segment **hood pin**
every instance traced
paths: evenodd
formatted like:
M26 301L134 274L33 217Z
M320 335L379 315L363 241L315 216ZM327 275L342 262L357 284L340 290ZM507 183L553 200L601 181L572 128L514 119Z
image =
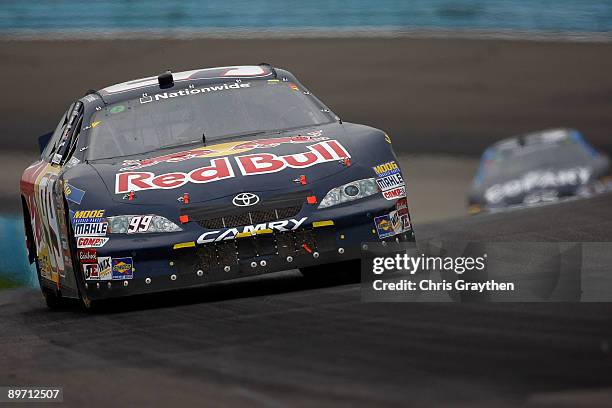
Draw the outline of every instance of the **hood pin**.
M294 179L293 182L300 183L301 185L305 185L307 184L307 180L305 175L300 175L299 178Z
M176 200L184 204L188 204L189 202L189 193L183 193L183 196L180 197Z

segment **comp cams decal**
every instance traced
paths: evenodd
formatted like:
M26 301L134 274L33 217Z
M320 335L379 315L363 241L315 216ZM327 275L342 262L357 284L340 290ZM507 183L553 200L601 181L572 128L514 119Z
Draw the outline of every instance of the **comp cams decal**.
M227 240L231 240L244 235L248 236L257 235L258 232L269 230L281 232L293 231L299 228L307 220L307 216L298 220L291 219L246 226L239 229L235 228L205 232L198 238L197 243L202 244Z
M393 200L405 196L406 194L404 181L399 167L395 161L392 161L372 167L376 175L376 182L382 193L384 198L388 200Z
M77 248L81 249L82 248L99 248L104 246L108 242L109 238L107 237L77 237Z
M223 158L211 159L211 165L197 168L188 173L174 172L157 175L151 172L128 172L116 174L115 194L123 194L134 191L157 189L172 189L180 187L188 183L207 183L235 177L234 169L228 156ZM287 168L305 168L327 162L338 161L350 157L348 152L337 140L328 140L307 146L308 152L278 156L272 153L251 154L234 157L236 165L243 176L247 176L280 172Z

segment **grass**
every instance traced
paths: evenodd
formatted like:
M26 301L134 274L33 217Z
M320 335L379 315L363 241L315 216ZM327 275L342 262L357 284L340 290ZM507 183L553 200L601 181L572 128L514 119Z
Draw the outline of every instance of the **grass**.
M5 289L14 288L19 286L18 283L15 282L2 277L0 277L0 290Z

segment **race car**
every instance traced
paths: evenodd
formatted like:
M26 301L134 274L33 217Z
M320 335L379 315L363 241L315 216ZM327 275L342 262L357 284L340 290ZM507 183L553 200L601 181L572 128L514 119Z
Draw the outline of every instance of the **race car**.
M139 79L91 91L70 105L54 131L39 138L41 158L26 169L21 180L21 194L29 260L36 265L42 292L50 308L62 303L64 298L77 298L87 309L104 299L187 288L254 275L299 268L305 275L323 274L337 268L338 263L359 259L362 243L387 241L414 242L403 177L388 134L367 126L343 122L290 73L267 64L255 65L200 69Z
M468 196L469 212L473 214L485 211L493 212L552 203L575 198L590 196L610 190L612 186L610 175L610 158L590 145L578 131L571 129L552 129L502 140L487 148L482 155L480 165L474 178Z

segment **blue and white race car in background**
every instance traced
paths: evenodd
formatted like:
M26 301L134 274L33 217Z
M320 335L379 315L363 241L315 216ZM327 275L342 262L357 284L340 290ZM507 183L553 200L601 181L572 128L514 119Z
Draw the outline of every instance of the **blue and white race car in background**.
M487 148L482 156L479 168L473 180L468 199L470 213L478 213L482 211L496 211L557 202L564 200L589 196L611 190L612 186L610 175L610 159L590 145L578 131L571 129L553 129L502 140Z

